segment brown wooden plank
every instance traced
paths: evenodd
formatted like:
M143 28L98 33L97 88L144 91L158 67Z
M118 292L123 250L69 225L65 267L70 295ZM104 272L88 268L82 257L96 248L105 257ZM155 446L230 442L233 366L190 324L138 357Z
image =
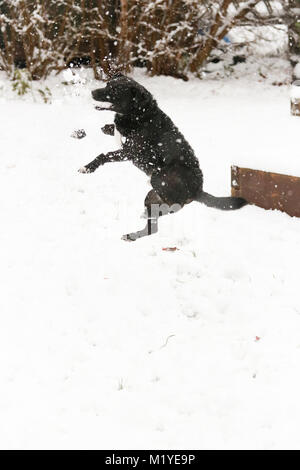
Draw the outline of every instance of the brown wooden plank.
M232 196L245 198L249 203L254 204L265 209L277 209L290 215L291 216L300 217L300 178L282 174L274 173L251 169L232 166L231 171L231 176Z

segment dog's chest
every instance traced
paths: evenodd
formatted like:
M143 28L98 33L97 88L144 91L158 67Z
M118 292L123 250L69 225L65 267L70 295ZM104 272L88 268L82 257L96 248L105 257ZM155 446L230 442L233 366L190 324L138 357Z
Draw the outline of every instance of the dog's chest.
M146 141L141 138L139 139L135 134L134 138L128 137L122 139L123 146L129 156L129 160L131 160L133 164L148 175L150 176L154 170L160 169L164 164L163 157L161 153L160 148Z

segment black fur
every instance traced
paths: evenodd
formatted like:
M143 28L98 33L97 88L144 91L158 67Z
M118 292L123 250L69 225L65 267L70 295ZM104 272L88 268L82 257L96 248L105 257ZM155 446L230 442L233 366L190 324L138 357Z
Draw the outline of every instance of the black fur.
M141 170L150 176L152 188L145 200L147 224L143 230L126 235L122 239L133 240L157 232L157 220L159 216L175 211L193 201L199 201L211 207L226 210L238 209L247 203L244 199L230 197L218 198L203 192L203 177L198 160L189 144L168 116L160 110L151 93L135 81L119 74L108 82L105 88L94 90L91 94L96 101L110 103L109 109L115 112L115 126L121 135L126 138L120 150L100 155L90 163L78 171L88 173L95 171L100 165L110 162L130 161ZM102 128L105 133L113 133L111 125ZM107 109L102 106L97 106L98 110Z

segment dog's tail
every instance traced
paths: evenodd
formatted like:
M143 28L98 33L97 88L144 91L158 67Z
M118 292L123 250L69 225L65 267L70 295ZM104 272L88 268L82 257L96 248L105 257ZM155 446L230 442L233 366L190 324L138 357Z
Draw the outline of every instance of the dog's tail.
M206 206L216 208L222 210L233 210L238 209L242 207L248 203L245 199L237 197L216 197L207 193L202 191L196 200L199 202L204 203Z

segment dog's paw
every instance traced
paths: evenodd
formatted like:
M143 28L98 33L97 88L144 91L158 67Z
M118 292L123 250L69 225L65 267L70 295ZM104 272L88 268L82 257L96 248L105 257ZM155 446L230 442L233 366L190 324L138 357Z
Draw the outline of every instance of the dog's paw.
M134 233L130 234L127 234L122 236L121 239L124 241L131 242L136 241L137 238L136 237Z
M89 168L85 167L81 167L78 171L79 173L88 174L86 173L91 173L91 170Z

